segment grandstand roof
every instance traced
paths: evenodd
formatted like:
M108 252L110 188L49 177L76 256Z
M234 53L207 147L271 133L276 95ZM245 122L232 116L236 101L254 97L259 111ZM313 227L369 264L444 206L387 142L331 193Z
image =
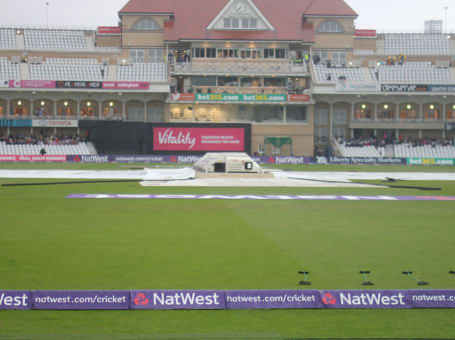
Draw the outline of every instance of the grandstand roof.
M135 0L131 0L120 10L119 15L131 13L174 13L174 20L165 24L164 31L164 39L168 41L185 40L279 40L314 42L314 32L312 24L302 24L302 15L358 16L343 0L251 0L254 4L276 30L274 31L256 30L240 31L206 30L207 27L229 2L229 0Z

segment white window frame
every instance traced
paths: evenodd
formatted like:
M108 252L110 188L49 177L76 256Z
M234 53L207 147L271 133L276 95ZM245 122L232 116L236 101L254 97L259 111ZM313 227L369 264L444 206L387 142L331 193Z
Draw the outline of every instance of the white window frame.
M318 27L316 32L321 33L344 33L344 28L342 24L335 20L327 20L321 23L320 23Z
M161 29L160 25L152 18L148 17L144 17L146 18L141 18L139 19L133 24L132 29L136 30L145 31L160 31Z
M145 58L145 54L143 49L130 49L129 52L129 58L131 63L144 63Z
M164 52L165 51L161 48L152 48L147 51L149 52L148 61L150 63L154 63L163 62L164 60L164 56L163 58Z
M229 17L227 18L223 18L223 28L226 29L257 29L258 23L258 19L253 17L245 17L247 18L239 17Z

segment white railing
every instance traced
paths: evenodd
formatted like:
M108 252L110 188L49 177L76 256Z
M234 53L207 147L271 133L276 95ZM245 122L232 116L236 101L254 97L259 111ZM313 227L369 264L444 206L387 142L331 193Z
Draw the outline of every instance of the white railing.
M263 61L245 62L205 61L203 62L197 61L180 63L171 64L171 72L175 73L202 74L235 74L258 75L291 75L302 74L306 75L308 72L308 66L304 63L280 62L267 62Z

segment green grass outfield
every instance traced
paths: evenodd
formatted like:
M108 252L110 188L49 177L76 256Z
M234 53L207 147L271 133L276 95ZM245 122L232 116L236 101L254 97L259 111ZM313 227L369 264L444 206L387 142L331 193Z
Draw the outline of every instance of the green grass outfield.
M128 289L300 289L298 270L309 269L312 286L306 289L363 289L359 270L366 269L373 272L368 278L375 283L374 289L418 289L417 284L400 273L404 270L412 270L416 276L430 283L429 289L455 289L455 276L447 274L449 270L455 270L455 201L337 201L119 200L64 199L65 195L78 193L253 194L412 195L455 195L455 182L405 182L399 184L439 186L441 191L425 192L408 189L364 188L225 188L143 187L135 183L114 183L21 187L0 187L0 289L61 290ZM0 311L0 339L67 339L74 335L79 339L109 339L192 336L199 339L211 339L217 336L235 337L239 339L275 337L290 338L316 337L361 338L373 337L455 338L455 310L422 310L306 310L152 311ZM297 170L390 171L455 171L453 167L299 166L282 166ZM106 165L0 164L0 169L86 168L127 169L138 165L112 164ZM37 182L31 179L0 179L0 183Z

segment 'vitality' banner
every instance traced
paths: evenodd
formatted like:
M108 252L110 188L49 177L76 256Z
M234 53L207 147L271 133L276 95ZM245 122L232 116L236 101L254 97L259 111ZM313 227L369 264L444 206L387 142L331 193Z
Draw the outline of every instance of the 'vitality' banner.
M84 291L75 290L71 291L0 291L0 310L23 309L50 310L116 310L135 309L173 310L180 309L188 310L247 309L399 309L422 308L455 308L455 290L330 290L326 291L310 290L202 290L144 290L122 291Z

